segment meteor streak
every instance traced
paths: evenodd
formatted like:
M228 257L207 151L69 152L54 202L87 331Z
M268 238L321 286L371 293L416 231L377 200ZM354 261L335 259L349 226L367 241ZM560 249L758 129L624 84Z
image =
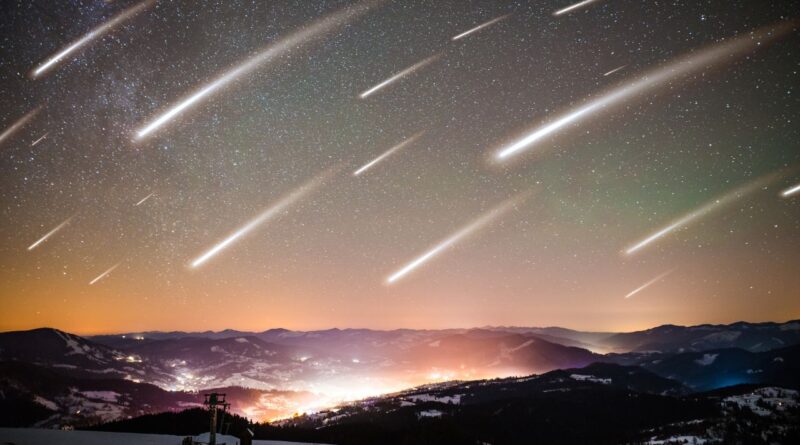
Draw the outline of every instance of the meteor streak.
M354 177L359 175L373 166L379 162L417 140L417 139L424 134L424 131L417 133L409 138L391 148L379 156L358 169L353 173Z
M366 1L356 6L346 7L293 32L285 37L274 42L256 54L230 69L222 73L212 81L206 84L186 96L176 104L170 107L157 117L137 130L135 139L140 140L161 127L189 108L220 90L227 85L252 72L269 62L277 61L282 56L323 35L348 24L377 5L381 1Z
M582 8L590 4L595 2L597 0L586 0L579 2L559 10L555 11L553 14L554 16L558 16L580 8Z
M201 265L238 240L264 223L281 215L288 208L320 186L330 175L333 171L329 170L307 182L268 208L224 239L191 262L191 268L196 268Z
M512 14L505 14L507 15L500 16L483 23L472 28L453 37L452 36L452 41L455 41L465 37L476 32L493 25L509 17Z
M31 72L30 77L35 79L47 71L90 42L106 35L123 22L127 21L154 4L156 0L146 0L123 11L106 22L95 28L79 39L73 42L61 51L40 64Z
M46 138L49 133L49 131L42 136L36 140L31 144L31 147L35 146L39 143Z
M782 197L789 197L799 192L800 192L800 184L798 184L783 191L781 194Z
M362 99L364 99L381 89L408 75L412 74L415 71L433 62L441 56L437 54L425 59L397 73L380 83L365 91L358 96Z
M46 234L27 248L28 252L32 250L45 241L49 238L68 224L74 216L71 216Z
M137 206L138 206L142 204L155 194L153 192L143 198L134 205Z
M388 285L393 283L463 239L484 227L523 201L530 194L526 193L509 199L505 201L498 206L485 213L475 220L460 229L455 233L442 241L426 252L410 262L386 279L386 284Z
M120 265L122 263L118 263L113 266L89 282L89 285L93 285L108 275Z
M772 173L743 185L713 200L706 203L638 242L629 247L625 250L625 254L630 255L659 239L674 231L682 228L694 221L706 215L746 196L767 185L781 176L777 173Z
M667 271L661 274L649 281L627 294L624 298L629 298L634 295L654 284L658 282L667 276L671 274L675 269Z
M705 69L722 62L731 61L731 56L738 56L757 48L765 46L764 44L792 31L795 21L785 21L776 25L759 28L751 32L741 34L724 42L715 44L681 57L677 60L663 65L652 70L632 81L610 90L574 109L535 129L525 136L498 150L495 156L498 161L502 161L531 147L545 138L571 125L586 119L596 113L661 86L669 85L671 81Z
M612 74L621 70L627 66L628 65L622 65L607 72L602 75L605 77L606 77Z
M15 122L3 132L0 136L0 144L2 144L5 140L9 138L20 129L29 121L40 111L41 107L37 107L26 114Z

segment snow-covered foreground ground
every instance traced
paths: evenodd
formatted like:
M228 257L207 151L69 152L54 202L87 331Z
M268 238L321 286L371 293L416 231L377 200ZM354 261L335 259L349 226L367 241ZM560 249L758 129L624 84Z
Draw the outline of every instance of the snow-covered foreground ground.
M124 433L117 433L86 431L67 431L44 429L22 428L0 428L0 445L12 444L17 445L145 445L180 445L185 436ZM302 444L295 442L273 441L266 441L254 440L253 445L315 445L313 444ZM228 436L223 439L218 437L217 444L239 445L238 439Z

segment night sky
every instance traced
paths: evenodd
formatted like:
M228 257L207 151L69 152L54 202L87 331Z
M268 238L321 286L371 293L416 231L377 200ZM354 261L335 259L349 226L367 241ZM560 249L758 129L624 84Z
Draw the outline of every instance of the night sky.
M555 16L572 1L166 1L18 1L4 1L0 29L0 133L0 177L0 330L51 326L78 333L162 330L370 327L442 328L493 325L554 325L593 330L632 330L666 323L689 324L800 318L800 194L781 194L800 182L800 39L796 1L595 1ZM577 116L571 113L658 73L670 73L658 83ZM507 160L498 158L499 151L554 121L575 117ZM144 136L147 126L209 85L214 89ZM128 15L88 38L37 75L36 68L127 10ZM675 66L723 46L724 52L682 73ZM394 282L388 279L438 245L440 249ZM630 254L625 251L665 228L670 230ZM355 176L355 171L404 141L409 141ZM402 77L367 95L368 90L411 67ZM452 37L497 18L487 26L458 39ZM193 263L216 247L222 247L194 268Z

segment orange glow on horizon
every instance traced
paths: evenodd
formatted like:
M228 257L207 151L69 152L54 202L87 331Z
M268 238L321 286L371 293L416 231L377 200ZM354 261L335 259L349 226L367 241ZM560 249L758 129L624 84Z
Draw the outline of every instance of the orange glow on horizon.
M581 277L581 288L565 288L558 279L542 282L539 288L527 292L518 281L510 280L497 287L494 279L466 270L459 274L436 275L437 264L398 286L384 287L380 281L386 267L374 266L375 284L343 280L328 269L313 265L284 272L268 279L226 267L227 263L222 261L180 285L168 284L187 274L182 262L175 265L175 270L160 278L158 272L127 262L94 286L86 286L87 280L97 275L94 266L45 268L46 276L34 282L18 274L0 272L0 294L7 295L0 313L0 331L52 327L80 335L154 331L196 331L232 329L257 332L273 328L312 330L362 328L383 330L402 329L463 329L487 326L562 327L585 331L630 332L666 324L689 325L743 321L781 321L800 318L800 300L791 297L800 280L789 263L770 269L754 279L733 275L731 281L707 282L706 273L687 264L664 280L627 300L623 296L661 271L644 270L640 275L612 275L601 267ZM714 264L722 271L738 270L733 254ZM23 256L20 267L31 267L40 259ZM219 276L236 273L238 281L223 281ZM53 249L44 249L31 256L47 256ZM339 310L339 301L348 301L347 310ZM468 297L464 295L492 295L491 299ZM435 278L437 282L434 293L428 280ZM708 263L702 256L692 262ZM514 269L503 273L516 274Z

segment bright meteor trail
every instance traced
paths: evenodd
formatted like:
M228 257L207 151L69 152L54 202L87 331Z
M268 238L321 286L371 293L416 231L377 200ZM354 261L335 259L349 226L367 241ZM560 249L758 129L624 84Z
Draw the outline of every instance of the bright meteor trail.
M622 65L607 72L602 75L605 77L606 77L623 69L628 65Z
M138 206L142 204L148 200L149 198L153 196L155 192L153 192L143 198L134 205L134 206Z
M358 5L342 9L316 21L274 42L258 53L220 75L210 82L190 94L136 131L135 139L139 140L147 136L164 125L189 108L220 90L227 85L252 72L269 62L275 61L286 54L313 40L348 24L380 3L379 1L367 1Z
M424 134L424 130L414 135L391 148L379 156L358 169L353 173L354 177L359 175L381 161L415 141Z
M798 184L783 191L781 194L782 197L789 197L799 192L800 192L800 184Z
M624 298L629 298L634 295L654 284L658 282L667 276L671 274L675 269L667 271L661 274L649 281L627 294Z
M625 254L630 255L636 252L659 239L675 231L684 227L698 219L724 206L740 199L766 186L771 182L779 178L781 173L772 173L745 184L713 200L708 202L657 231L629 247L625 250Z
M120 265L122 263L118 263L113 266L89 282L89 285L93 285L108 275Z
M478 231L522 202L530 194L526 193L509 199L482 215L477 219L462 228L455 233L409 263L390 276L386 280L386 285L391 284L398 280L420 266L474 232Z
M307 182L268 208L207 251L199 256L191 262L191 267L196 268L204 263L235 242L266 222L280 216L288 208L320 186L330 175L333 171L329 170Z
M47 71L90 42L104 36L110 32L116 27L122 23L132 18L155 3L155 0L147 0L125 10L99 26L95 28L79 39L73 42L65 48L39 65L31 72L30 76L35 79Z
M590 4L595 2L597 0L585 0L580 2L579 2L559 10L558 10L553 13L554 16L558 16L569 12L578 9L582 8Z
M53 235L64 227L70 222L73 217L70 217L57 226L27 248L28 252L32 250L45 241Z
M792 31L795 21L786 21L774 26L763 27L722 42L691 53L652 70L632 81L604 93L583 105L574 109L535 129L525 136L498 150L495 156L498 161L503 161L512 156L532 147L546 137L552 135L568 126L587 119L597 112L605 111L612 106L662 86L669 85L671 81L708 68L715 64L731 60L731 56L738 56L760 47L766 43Z
M493 25L509 17L512 14L505 14L507 15L500 16L483 23L472 28L453 37L452 38L453 42L454 41L458 40L483 29Z
M365 91L358 96L362 99L364 99L387 86L402 78L431 63L438 59L441 55L437 55L431 56L397 73L380 83Z
M9 138L20 129L29 121L40 111L41 107L37 107L26 114L15 122L3 132L0 136L0 144L2 144L5 140Z
M31 145L31 147L33 147L40 143L42 141L48 136L49 132L47 132L42 136L34 141Z

